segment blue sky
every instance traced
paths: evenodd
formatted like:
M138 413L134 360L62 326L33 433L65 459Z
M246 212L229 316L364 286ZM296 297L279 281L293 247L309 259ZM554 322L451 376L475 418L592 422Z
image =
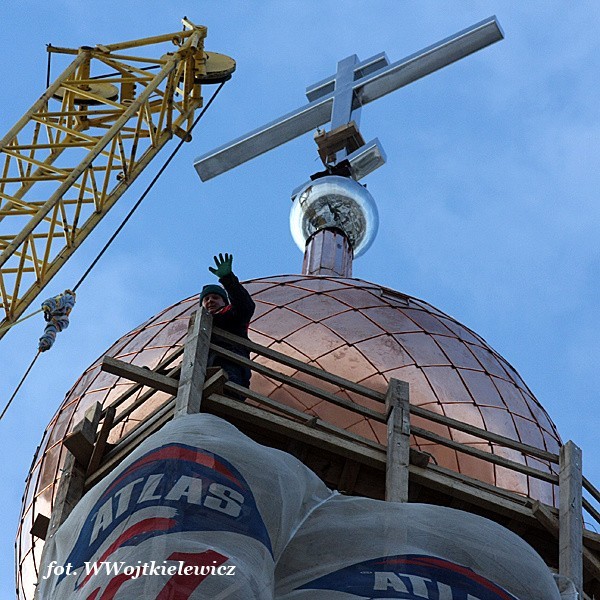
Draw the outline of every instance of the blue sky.
M598 203L600 138L598 96L600 3L584 2L566 8L564 2L472 2L376 0L277 0L260 2L56 1L48 3L33 1L1 4L0 131L3 135L45 89L46 43L70 47L114 42L179 30L182 15L208 27L207 48L236 58L239 70L131 221L80 290L70 326L50 352L42 356L0 427L0 463L1 467L0 598L13 598L13 546L25 476L45 427L74 381L112 342L161 309L195 293L213 277L206 271L215 252L233 252L235 270L243 279L300 271L302 258L287 228L291 191L321 166L310 134L204 184L192 168L193 158L305 103L304 89L334 72L337 61L355 52L361 60L385 50L392 63L495 13L507 39L363 108L360 128L366 140L379 136L389 162L365 180L381 212L379 234L370 250L354 263L354 275L423 298L479 333L518 370L557 425L564 440L572 439L583 448L585 474L600 485L600 462L596 460L600 293L600 208ZM47 288L48 296L74 285L163 161L158 158ZM0 399L3 405L34 356L43 325L40 317L15 328L0 341Z

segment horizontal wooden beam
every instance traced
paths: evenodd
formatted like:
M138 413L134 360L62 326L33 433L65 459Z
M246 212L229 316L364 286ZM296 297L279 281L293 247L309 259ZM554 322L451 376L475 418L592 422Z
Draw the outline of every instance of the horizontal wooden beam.
M283 354L217 328L214 328L213 333L214 337L223 339L241 346L284 365L333 384L371 399L384 403L385 399L384 394L329 373ZM411 405L410 410L412 414L478 437L485 440L519 451L542 460L546 460L558 464L559 459L558 455L506 437L430 411L419 406ZM587 482L598 496L600 502L600 493Z
M263 374L267 377L281 382L296 388L316 397L320 398L355 413L362 415L379 422L385 423L386 417L384 413L369 409L351 401L339 397L313 385L283 374L275 370L265 366L211 343L210 349L220 355L225 357L233 362L247 366L256 372Z
M555 515L550 507L542 504L538 501L534 501L532 508L534 516L547 531L557 540L559 539L559 517ZM583 568L595 579L600 581L600 562L592 552L584 546L583 549Z
M593 498L598 502L600 503L600 493L590 481L584 476L583 477L583 486L586 491L590 493Z
M436 465L429 465L426 469L410 464L411 486L414 482L421 485L426 489L438 491L450 497L464 500L473 506L483 508L497 514L520 520L533 520L529 499L495 486L474 479Z
M251 351L289 367L294 368L303 373L313 376L318 379L331 383L340 387L364 396L379 402L383 405L385 402L385 395L372 389L327 372L317 367L310 365L281 353L241 337L232 334L216 327L213 330L214 337L223 339L249 349Z
M590 514L599 525L600 523L600 512L597 511L586 498L582 498L582 505L585 510Z
M177 395L178 384L177 380L155 372L146 367L141 367L115 359L109 356L104 356L101 365L101 370L116 375L169 394L172 395Z
M317 429L313 426L293 421L285 417L272 413L266 413L263 409L243 403L224 396L214 394L205 399L207 408L218 408L219 416L232 417L248 423L259 425L264 429L279 433L289 438L306 442L312 445L378 469L384 472L386 463L386 457L385 453L347 439L342 439L337 435Z
M558 517L552 512L550 508L535 500L532 505L532 513L542 526L557 539L559 534L559 522Z
M558 484L558 476L553 474L542 471L486 451L475 448L452 440L421 428L413 427L410 432L417 437L423 438L437 443L453 449L457 451L479 458L486 462L490 462L514 471L516 471L553 484Z
M203 396L209 396L214 393L223 393L224 387L228 380L227 373L222 368L214 367L208 367L206 375L206 380L203 387Z
M430 411L418 406L411 405L410 410L411 414L449 427L456 430L473 435L482 439L488 441L522 452L531 456L557 464L560 456L506 437L462 422L440 414Z
M121 422L126 420L137 410L148 402L158 391L153 388L148 388L142 393L138 394L135 400L121 411L116 417L114 423L115 426ZM179 365L170 370L166 374L167 377L178 378L180 371ZM111 406L120 406L123 395L119 397ZM144 386L137 384L131 387L138 390L138 393ZM131 395L125 392L129 398Z
M184 350L183 346L177 347L156 366L153 371L162 374L163 371L168 371L164 374L169 377L178 377L180 370L180 364L173 368L172 364L182 356ZM109 405L117 408L132 396L141 390L145 386L137 382L126 390L116 399ZM117 425L131 409L131 406L126 410L119 413L114 420ZM108 406L103 408L103 417L108 408ZM153 388L150 393L156 393ZM138 404L140 399L139 397L135 404Z

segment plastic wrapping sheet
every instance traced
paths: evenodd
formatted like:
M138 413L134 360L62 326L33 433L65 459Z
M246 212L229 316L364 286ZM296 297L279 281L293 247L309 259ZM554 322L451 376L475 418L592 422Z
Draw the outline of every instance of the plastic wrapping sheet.
M177 418L141 444L128 459L84 497L48 544L46 565L54 565L55 569L41 569L40 599L99 600L194 598L245 600L272 600L275 564L299 525L313 508L331 496L331 492L311 471L290 455L255 443L225 421L211 415L202 414ZM69 566L72 574L60 573Z
M336 495L315 509L299 529L278 563L276 573L276 600L371 600L375 599L438 600L560 600L560 595L551 573L537 553L519 537L493 522L478 516L449 508L419 504L388 503L364 498L354 498Z
M90 491L49 541L40 580L40 600L122 600L139 597L148 600L184 599L279 600L339 600L389 598L409 600L560 600L558 589L547 567L533 549L513 533L486 519L461 511L429 505L389 503L363 498L346 497L330 491L316 475L291 455L255 443L225 421L209 414L200 414L177 418L141 444L114 472Z

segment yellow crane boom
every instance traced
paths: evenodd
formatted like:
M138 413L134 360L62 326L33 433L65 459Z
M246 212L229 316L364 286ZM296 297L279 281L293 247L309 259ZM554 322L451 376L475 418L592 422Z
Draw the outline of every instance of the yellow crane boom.
M0 326L0 339L8 326L17 320L49 281L174 134L188 141L195 110L202 106L201 85L226 80L235 69L235 62L226 55L204 52L205 27L195 25L184 18L184 31L120 43L75 49L48 47L49 52L76 55L71 63L0 142L0 306L4 314ZM154 52L154 57L123 54L130 48L147 48ZM175 50L156 55L166 43L175 44Z

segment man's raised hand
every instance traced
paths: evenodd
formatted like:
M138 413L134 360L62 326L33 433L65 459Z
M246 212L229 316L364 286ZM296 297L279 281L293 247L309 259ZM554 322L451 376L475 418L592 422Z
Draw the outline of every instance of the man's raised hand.
M225 255L219 254L219 256L214 256L214 261L217 268L209 267L209 271L215 275L220 279L232 273L232 267L233 255L231 254L225 253Z

